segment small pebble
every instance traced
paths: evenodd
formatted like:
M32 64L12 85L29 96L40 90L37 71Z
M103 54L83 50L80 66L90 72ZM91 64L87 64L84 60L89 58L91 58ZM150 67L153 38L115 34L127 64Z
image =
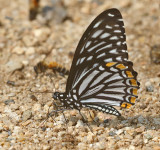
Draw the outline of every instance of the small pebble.
M13 97L17 94L13 93L9 93L8 95L9 97Z
M105 118L104 123L108 123L112 120L110 119L106 119Z
M32 108L34 112L35 111L39 111L40 113L41 109L41 104L34 104Z
M35 53L35 48L33 47L29 47L28 49L27 47L25 54L27 55L31 55Z
M21 62L20 63L20 59L19 62L17 57L17 60L12 60L8 61L7 65L6 63L7 71L8 72L12 72L16 70L21 69L23 66Z
M148 80L145 84L146 90L148 92L153 92L154 90L154 88L151 82L149 81Z
M75 126L78 120L78 118L73 116L73 117L70 118L69 123L70 125Z
M78 128L79 127L83 127L84 125L84 123L80 120L78 120L76 127Z
M30 98L34 101L38 101L37 97L35 95L31 95Z
M156 125L160 125L160 118L153 118L153 120Z
M13 81L8 80L7 83L9 85L15 86L15 82Z
M11 99L7 100L6 100L3 102L7 105L12 104L10 103L15 103L15 101Z
M149 134L144 134L144 137L149 140L151 140L153 137Z
M154 88L151 84L150 86L147 86L146 89L147 92L154 92Z
M24 111L22 116L22 120L25 121L31 118L32 114L31 110L26 110L28 111Z
M138 119L138 123L145 124L147 123L147 119L143 118L145 117L139 116Z
M108 134L110 135L108 136L112 136L116 135L116 133L112 131L111 130Z
M20 55L24 53L25 52L25 48L24 47L20 47L19 46L15 47L12 51L12 52Z
M105 143L99 142L98 142L94 144L94 148L97 149L102 150L106 148Z
M121 129L120 129L116 131L116 134L119 135L123 133L124 131Z

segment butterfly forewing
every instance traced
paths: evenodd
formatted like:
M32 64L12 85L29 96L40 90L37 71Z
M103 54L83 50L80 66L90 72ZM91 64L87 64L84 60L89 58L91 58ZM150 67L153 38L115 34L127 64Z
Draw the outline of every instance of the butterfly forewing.
M109 9L100 14L90 25L85 32L82 37L77 47L76 51L71 68L70 73L67 84L66 91L69 92L80 77L83 76L86 67L86 71L90 70L89 69L94 67L96 63L104 65L106 62L110 62L114 60L117 61L123 61L124 59L128 59L127 48L125 41L126 41L124 25L121 14L120 13L117 9ZM73 82L70 81L72 80Z
M124 25L120 12L116 9L109 9L100 14L89 26L83 35L77 47L71 68L66 87L66 94L71 100L74 105L73 108L77 105L83 107L87 107L91 108L119 116L121 114L114 108L111 106L118 106L125 107L129 108L134 103L137 96L137 90L139 87L139 82L136 81L137 73L133 69L133 63L128 60L128 54L127 49L125 32Z

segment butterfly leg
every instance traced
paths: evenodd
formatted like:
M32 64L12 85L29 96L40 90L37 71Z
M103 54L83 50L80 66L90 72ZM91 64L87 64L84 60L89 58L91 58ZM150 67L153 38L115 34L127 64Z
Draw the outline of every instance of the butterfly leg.
M39 127L43 125L47 120L50 116L54 121L55 123L56 121L53 117L54 112L57 114L58 111L62 111L63 115L65 119L65 123L66 121L66 119L63 111L67 109L58 109L60 110L57 109L55 110L53 110L53 111L49 113L49 111L48 109L47 117L41 124Z
M62 105L57 105L54 101L53 105L57 107L55 108L60 107L65 107ZM67 122L67 120L63 111L62 112L62 113L64 117L66 124ZM57 108L56 110L58 110ZM56 113L57 113L57 112L56 111Z
M57 105L54 101L53 105L57 107L65 107L62 105Z
M92 116L90 112L90 111L89 109L89 114L93 122L94 121L96 123L97 123Z
M47 120L50 116L54 121L55 123L56 121L53 117L52 111L50 114L48 111L47 116Z
M48 110L46 119L42 122L40 124L38 127L39 129L41 127L42 128L44 124L50 116L49 109ZM52 119L55 121L53 117ZM52 117L52 116L51 115L51 117Z
M63 115L66 123L67 125L67 120L65 116L64 112L62 112Z
M81 110L78 110L83 120L87 125L91 132L93 133L93 130L92 129L87 122L89 121L86 121L84 117L80 111Z
M48 116L51 117L53 117L53 114L56 113L56 115L58 111L62 111L63 115L65 119L66 124L67 123L66 118L63 112L64 111L67 109L58 109L60 110L56 109L58 110L52 110L51 114L50 112ZM53 122L56 122L54 118L51 118L55 121Z

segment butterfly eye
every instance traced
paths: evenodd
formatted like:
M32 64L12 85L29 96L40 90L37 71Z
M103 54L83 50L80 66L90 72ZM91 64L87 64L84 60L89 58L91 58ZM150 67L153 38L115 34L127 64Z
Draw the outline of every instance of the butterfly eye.
M54 92L52 98L54 98L54 100L58 100L58 98L59 92L55 92L55 94Z

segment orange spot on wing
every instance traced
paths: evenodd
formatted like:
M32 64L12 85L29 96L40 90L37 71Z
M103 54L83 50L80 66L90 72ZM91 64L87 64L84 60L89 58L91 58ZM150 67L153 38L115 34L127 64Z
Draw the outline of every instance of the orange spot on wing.
M134 77L130 71L126 71L127 76L130 78Z
M105 64L107 65L105 66L110 67L116 64L116 62L110 62Z
M125 108L129 108L133 105L132 104L128 103L123 103L122 102L121 107Z
M138 82L134 79L129 80L131 81L131 85L134 86L138 86L137 83Z
M137 89L133 89L133 95L137 95Z
M126 67L122 64L118 64L116 67L120 69L126 69Z
M131 98L130 102L133 103L135 103L136 97L131 97Z

